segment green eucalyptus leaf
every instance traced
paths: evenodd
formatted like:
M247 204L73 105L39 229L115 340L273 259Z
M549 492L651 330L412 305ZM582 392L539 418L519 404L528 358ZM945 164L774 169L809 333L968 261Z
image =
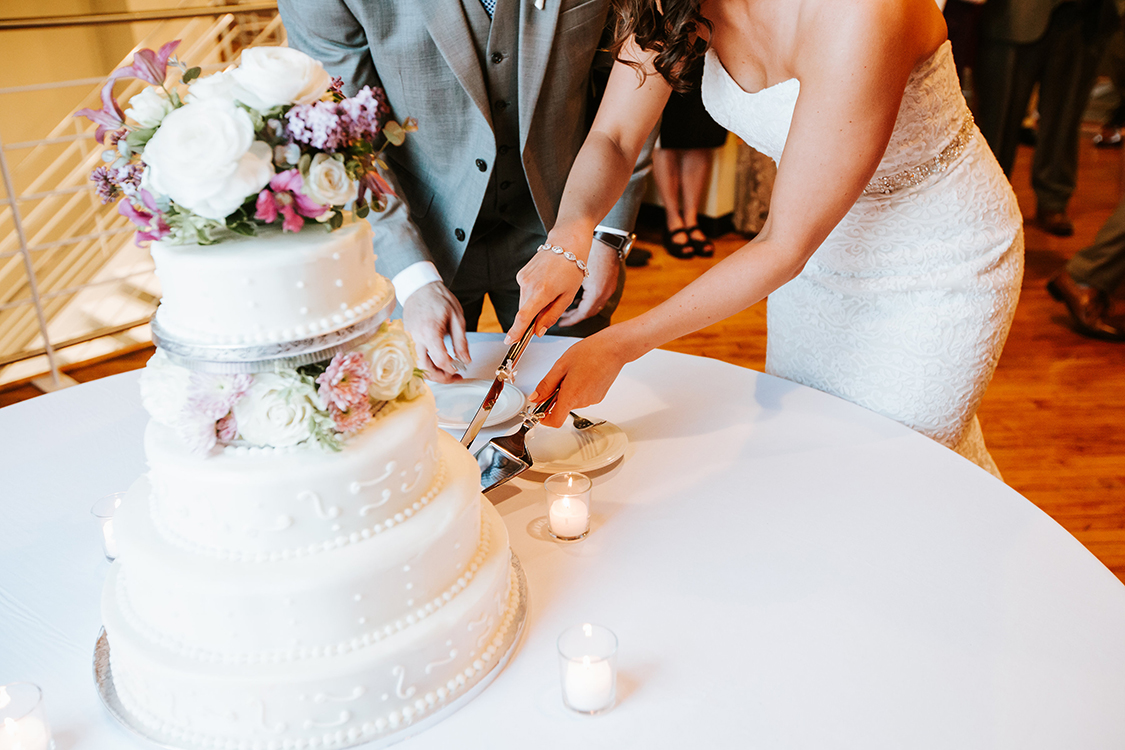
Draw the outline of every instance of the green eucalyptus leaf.
M189 83L199 77L201 73L201 68L197 66L188 69L184 72L181 78L182 82L186 84Z
M365 203L355 205L353 212L357 219L364 219L369 215L370 211L370 207Z
M401 145L405 139L405 130L396 121L390 120L384 126L383 133L388 142L396 146Z
M146 128L130 131L124 140L132 151L139 151L143 148L156 132L156 128Z

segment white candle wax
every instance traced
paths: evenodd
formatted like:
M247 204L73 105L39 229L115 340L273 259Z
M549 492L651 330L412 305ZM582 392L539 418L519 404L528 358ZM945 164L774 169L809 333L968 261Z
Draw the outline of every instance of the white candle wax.
M116 559L117 555L117 545L113 528L113 519L106 519L102 525L102 529L104 540L105 554L112 559Z
M20 719L5 718L3 725L0 729L0 750L50 750L50 736L46 726L42 721L34 716L26 716Z
M549 525L554 534L560 537L572 538L581 536L588 530L589 510L585 502L575 497L564 496L551 503L549 510Z
M566 692L567 704L577 711L592 712L607 708L614 700L614 678L610 663L606 660L591 660L589 656L570 660L567 666L564 688Z

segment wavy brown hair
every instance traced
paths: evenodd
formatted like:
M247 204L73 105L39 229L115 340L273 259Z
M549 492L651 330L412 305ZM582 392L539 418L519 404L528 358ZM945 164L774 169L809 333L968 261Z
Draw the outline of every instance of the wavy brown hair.
M697 72L708 43L700 36L701 29L706 29L708 38L712 29L712 23L700 14L701 0L664 0L660 3L663 12L657 11L657 0L611 0L616 20L610 51L616 59L639 70L640 65L633 61L621 59L620 52L631 36L642 50L656 53L653 63L656 70L676 91L684 92L698 83Z

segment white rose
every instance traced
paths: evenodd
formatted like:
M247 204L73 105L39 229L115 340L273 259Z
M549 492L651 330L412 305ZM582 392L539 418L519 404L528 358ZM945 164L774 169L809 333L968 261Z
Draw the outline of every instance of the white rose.
M289 104L306 104L319 100L327 90L332 80L320 62L297 50L285 47L255 47L243 51L239 65L231 73L237 82L248 93L248 99L241 100L252 108L262 111Z
M319 401L315 389L301 380L270 373L255 375L253 383L246 393L233 407L234 418L241 438L256 445L283 447L295 445L313 436Z
M147 166L145 181L156 191L169 197L180 206L206 218L222 220L239 208L247 198L256 194L267 185L274 173L271 149L265 142L256 141L253 125L246 111L219 98L190 103L168 114L144 149L142 157Z
M210 100L218 100L233 104L239 101L244 101L250 96L239 84L230 72L220 72L209 76L197 79L190 83L186 96L186 101L193 102L200 102Z
M372 382L368 393L373 399L387 401L397 398L410 383L414 375L416 356L412 340L405 330L401 319L384 323L379 332L371 341L358 348L369 361L372 373Z
M157 128L166 115L173 111L174 107L163 87L151 86L146 88L130 99L129 106L123 113L144 128Z
M185 418L185 411L191 374L189 370L174 364L168 359L163 350L158 349L150 359L140 376L140 389L143 406L155 421L176 429Z
M354 198L357 190L355 183L350 180L342 157L325 153L317 153L310 163L308 178L304 182L304 193L318 204L329 206L341 206Z

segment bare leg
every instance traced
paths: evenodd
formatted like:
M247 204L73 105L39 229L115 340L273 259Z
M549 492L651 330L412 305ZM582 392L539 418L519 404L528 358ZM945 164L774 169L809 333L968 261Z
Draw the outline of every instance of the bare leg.
M681 156L684 152L679 150L659 148L653 152L653 173L660 196L665 208L666 218L666 227L663 240L664 247L672 256L683 259L692 257L693 251L688 233L683 231L685 226L681 203L682 180L681 167Z
M684 225L690 227L698 225L698 212L710 177L712 158L712 149L690 149L681 151L682 187L683 201L682 218ZM697 229L691 233L691 238L698 243L704 243L704 252L713 252L713 247L703 232Z

